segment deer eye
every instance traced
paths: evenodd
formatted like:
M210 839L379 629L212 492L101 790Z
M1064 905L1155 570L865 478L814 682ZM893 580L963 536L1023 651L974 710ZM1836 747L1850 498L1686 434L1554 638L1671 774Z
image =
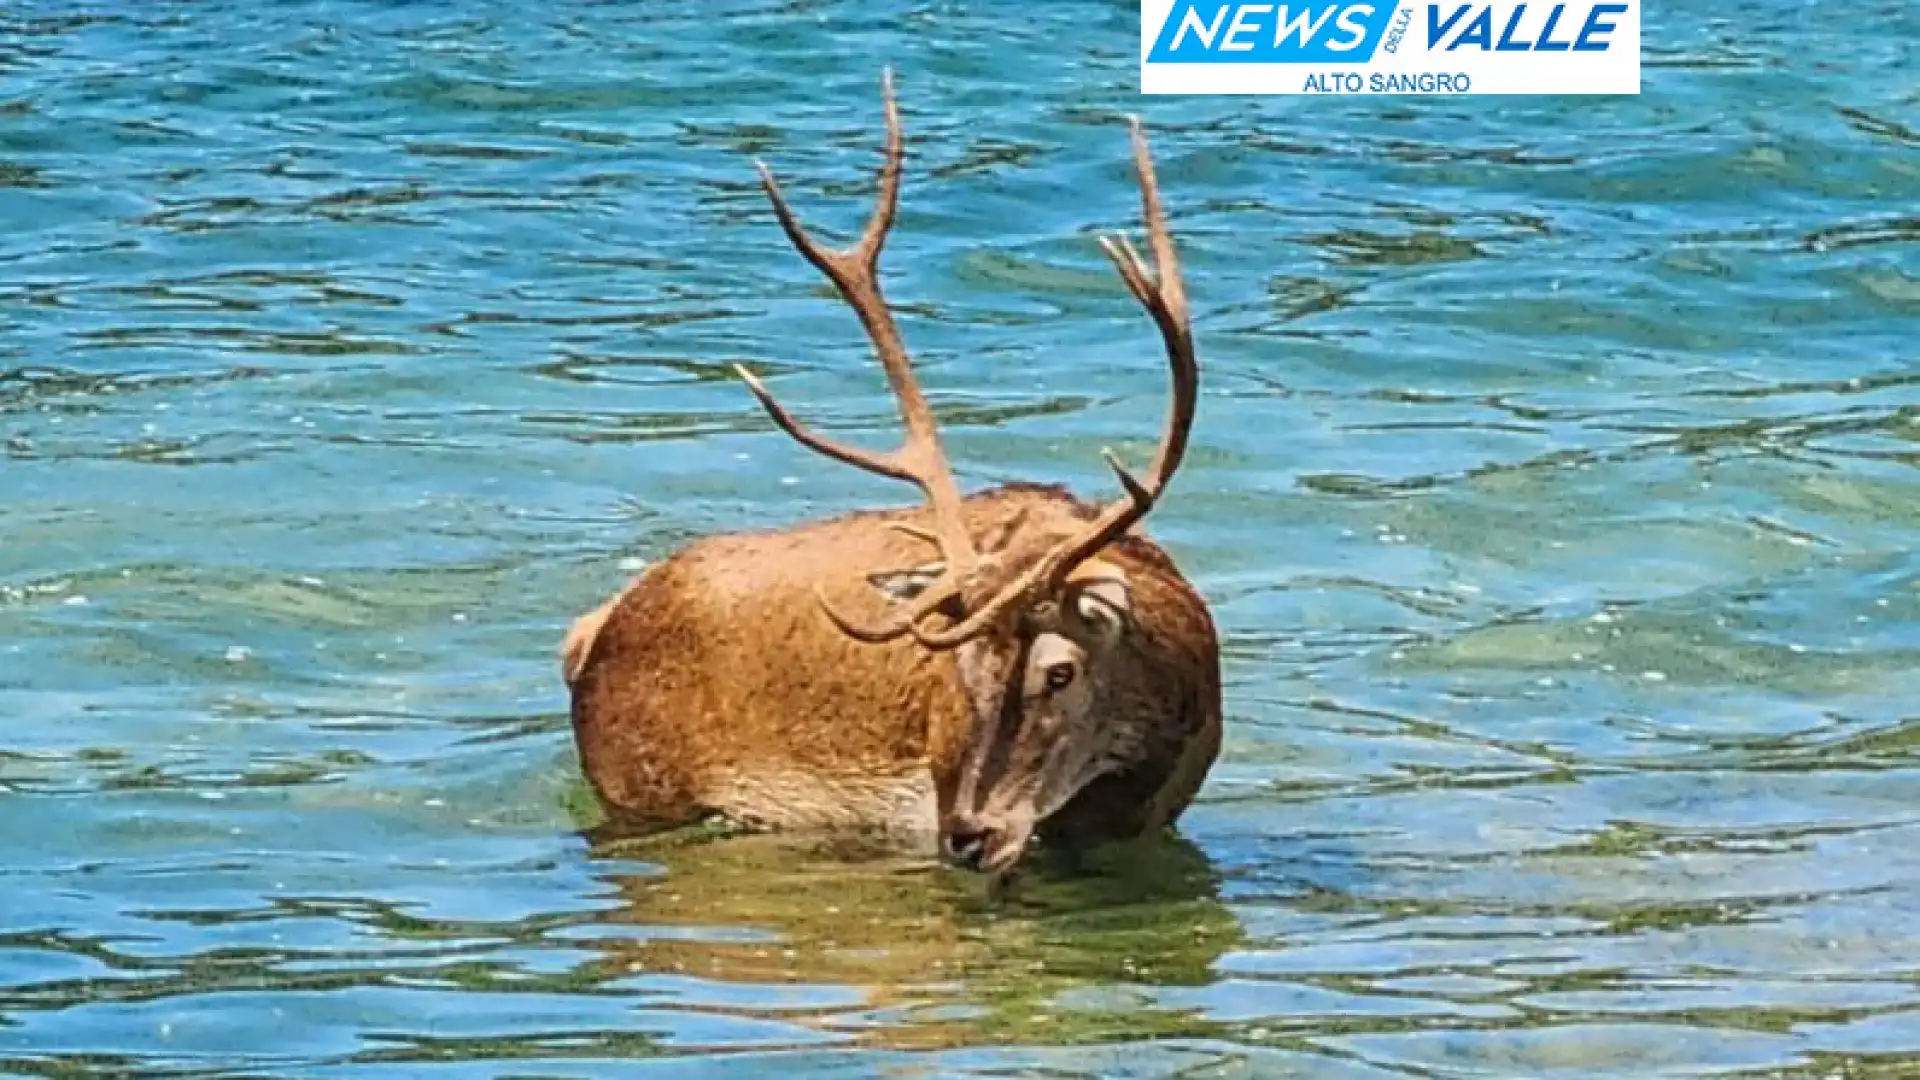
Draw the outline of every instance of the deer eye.
M1049 665L1045 673L1045 685L1051 691L1062 690L1072 683L1076 674L1074 664L1062 662Z

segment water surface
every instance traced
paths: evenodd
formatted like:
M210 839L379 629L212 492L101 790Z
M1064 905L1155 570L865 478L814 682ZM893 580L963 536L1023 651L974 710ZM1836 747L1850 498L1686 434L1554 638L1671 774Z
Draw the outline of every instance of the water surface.
M1648 13L1645 92L1635 99L1140 99L1134 5L370 2L82 4L25 0L0 15L0 1071L19 1076L490 1077L725 1075L1896 1076L1920 1059L1920 388L1920 10L1909 4L1661 3ZM1145 460L1165 401L1159 344L1093 242L1137 222L1123 116L1144 115L1186 261L1206 379L1193 452L1152 526L1214 604L1226 638L1227 750L1177 844L1038 880L997 906L962 878L893 857L759 839L636 850L594 838L552 652L567 621L689 536L906 499L897 486L821 463L772 431L728 369L750 363L796 409L850 440L891 440L893 409L852 318L785 244L754 183L755 156L777 168L802 215L832 238L858 227L879 140L878 70L896 68L913 158L886 278L967 485L1041 478L1108 495L1100 446Z

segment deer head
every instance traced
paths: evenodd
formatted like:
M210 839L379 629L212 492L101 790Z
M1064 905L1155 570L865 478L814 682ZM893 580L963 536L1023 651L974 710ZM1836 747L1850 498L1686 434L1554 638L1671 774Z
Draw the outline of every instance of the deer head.
M817 453L860 469L917 485L929 504L933 529L893 526L938 550L939 557L919 566L873 568L867 579L892 605L888 619L867 625L847 617L818 591L822 613L840 632L864 643L881 644L909 637L924 649L952 653L972 717L958 771L943 797L942 844L950 859L996 873L1017 863L1036 826L1101 774L1122 769L1139 750L1140 688L1143 672L1127 573L1099 554L1152 510L1184 455L1197 401L1198 374L1179 262L1163 216L1149 150L1137 118L1132 121L1133 150L1156 275L1151 275L1124 236L1100 240L1126 286L1157 324L1169 360L1173 392L1161 442L1146 479L1135 478L1110 451L1104 455L1124 491L1121 497L1065 533L1016 519L979 538L968 531L963 502L903 341L880 287L877 264L898 204L904 149L890 72L882 84L887 133L876 204L860 238L844 251L822 247L799 223L768 168L758 167L780 227L800 253L832 282L864 326L898 403L906 437L896 450L880 452L854 447L817 433L790 414L749 371L735 368L769 416L786 434Z

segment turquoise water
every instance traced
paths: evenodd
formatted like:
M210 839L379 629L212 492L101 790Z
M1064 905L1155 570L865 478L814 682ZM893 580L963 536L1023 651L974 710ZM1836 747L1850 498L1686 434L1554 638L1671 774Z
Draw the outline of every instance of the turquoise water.
M1140 99L1133 4L377 2L24 3L0 16L0 1071L15 1076L457 1077L827 1075L1421 1076L1907 1075L1920 1052L1920 10L1909 4L1652 4L1643 95L1633 99ZM1229 744L1178 844L1035 880L996 906L965 878L890 856L764 839L635 848L599 839L576 773L553 651L566 622L689 536L906 498L895 486L812 460L772 430L727 368L751 362L793 407L857 441L891 439L892 407L854 324L778 234L751 171L765 157L811 223L843 237L865 214L882 63L896 67L913 158L886 277L967 485L1023 477L1109 492L1100 446L1145 460L1166 394L1158 343L1092 242L1137 220L1123 114L1144 114L1188 268L1205 377L1193 452L1152 525L1214 604L1225 635Z

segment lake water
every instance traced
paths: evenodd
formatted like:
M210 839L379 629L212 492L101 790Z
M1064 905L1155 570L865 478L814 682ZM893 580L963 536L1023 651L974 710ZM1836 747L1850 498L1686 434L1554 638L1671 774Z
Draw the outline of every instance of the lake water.
M0 1063L6 1076L499 1077L997 1075L1437 1077L1892 1076L1920 1066L1920 140L1920 8L1909 2L1652 4L1643 95L1624 99L1141 99L1134 4L406 2L17 3L0 12ZM772 429L727 368L751 362L792 407L859 442L893 438L892 406L853 319L784 242L754 182L755 156L775 167L807 221L843 237L867 211L883 63L895 66L913 157L885 273L966 484L1044 478L1107 497L1101 445L1144 461L1167 393L1159 343L1093 242L1138 222L1124 114L1144 114L1188 270L1205 379L1193 453L1151 525L1214 604L1225 637L1229 742L1178 843L1035 879L995 905L966 877L895 857L761 839L648 847L600 843L573 756L553 650L567 622L689 536L908 498L899 487L812 459Z

